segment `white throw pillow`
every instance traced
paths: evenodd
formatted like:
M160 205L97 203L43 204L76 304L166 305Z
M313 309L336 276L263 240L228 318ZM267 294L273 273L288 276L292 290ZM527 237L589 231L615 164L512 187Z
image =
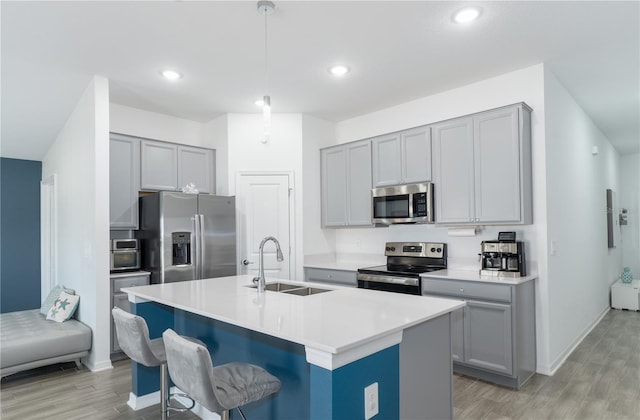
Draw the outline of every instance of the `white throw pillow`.
M46 319L51 320L58 322L64 322L72 317L78 305L79 301L79 295L72 295L62 291L59 296L55 301L48 313Z

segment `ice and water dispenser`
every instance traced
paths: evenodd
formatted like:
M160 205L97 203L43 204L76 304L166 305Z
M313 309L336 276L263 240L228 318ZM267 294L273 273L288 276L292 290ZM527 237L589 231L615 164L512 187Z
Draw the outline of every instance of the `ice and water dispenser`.
M187 265L191 265L191 232L172 232L172 266Z

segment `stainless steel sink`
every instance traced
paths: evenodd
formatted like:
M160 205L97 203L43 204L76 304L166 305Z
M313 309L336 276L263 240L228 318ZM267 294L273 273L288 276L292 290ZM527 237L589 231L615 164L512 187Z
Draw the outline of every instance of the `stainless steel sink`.
M282 292L293 289L297 289L303 287L303 286L284 283L277 282L275 283L269 283L265 285L265 290L269 291ZM257 285L250 285L252 286L247 286L253 288L257 288Z
M308 287L299 285L284 283L277 282L275 283L269 283L265 285L265 291L271 291L292 294L303 296L307 296L330 291L333 289L325 289L312 287ZM246 287L257 288L257 285L250 285Z
M291 289L283 292L283 293L299 295L300 296L305 296L317 294L331 291L331 289L325 289L310 287L305 287L301 288Z

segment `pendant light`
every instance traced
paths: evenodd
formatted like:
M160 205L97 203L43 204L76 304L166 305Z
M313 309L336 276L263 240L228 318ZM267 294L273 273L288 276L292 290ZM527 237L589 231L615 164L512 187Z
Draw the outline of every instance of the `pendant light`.
M263 134L261 140L263 144L269 143L271 132L271 105L270 96L268 93L268 45L267 16L274 12L275 5L272 1L266 0L257 1L257 7L258 13L264 15L264 65L265 93L263 97Z

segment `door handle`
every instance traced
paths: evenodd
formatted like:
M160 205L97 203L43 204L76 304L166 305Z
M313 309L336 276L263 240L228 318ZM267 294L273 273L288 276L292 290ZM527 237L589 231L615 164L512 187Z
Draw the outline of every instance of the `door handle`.
M243 259L241 263L246 266L250 264L252 264L255 262L249 261L249 260L245 258L246 259Z

